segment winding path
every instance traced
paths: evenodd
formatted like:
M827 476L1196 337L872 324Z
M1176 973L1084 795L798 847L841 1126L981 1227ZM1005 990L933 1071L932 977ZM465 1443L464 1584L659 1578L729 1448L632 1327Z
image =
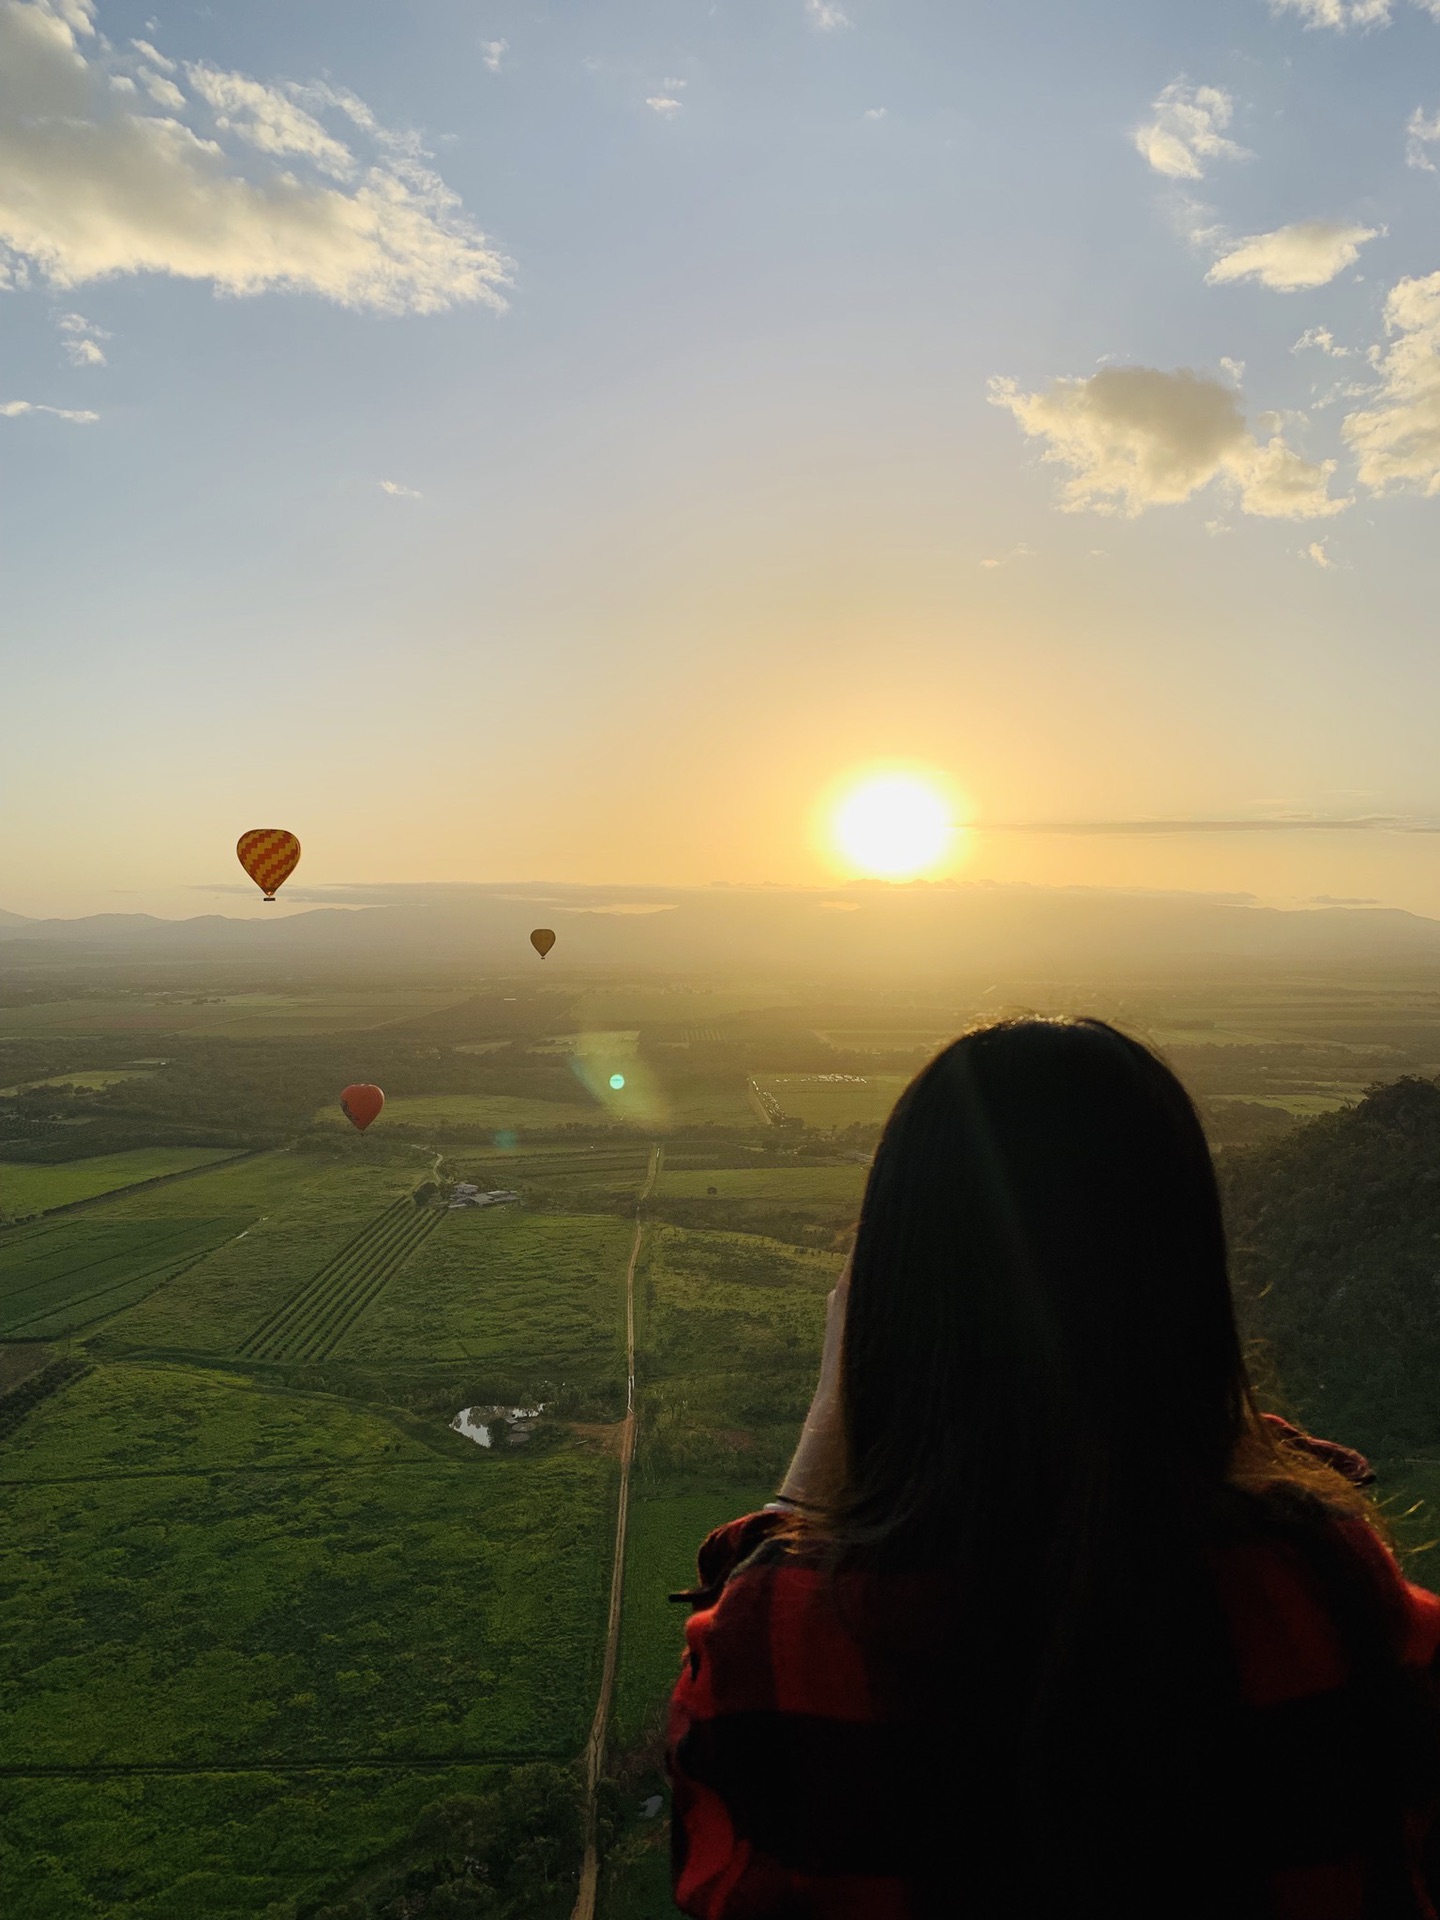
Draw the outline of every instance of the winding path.
M635 1350L634 1277L643 1236L642 1205L653 1189L663 1158L663 1147L652 1146L646 1181L637 1199L635 1232L626 1273L627 1402L621 1437L619 1493L606 1642L599 1697L586 1748L586 1792L584 1814L584 1854L578 1893L570 1920L594 1920L598 1880L598 1847L597 1794L602 1771L618 1656L624 1577L630 1474L635 1442Z

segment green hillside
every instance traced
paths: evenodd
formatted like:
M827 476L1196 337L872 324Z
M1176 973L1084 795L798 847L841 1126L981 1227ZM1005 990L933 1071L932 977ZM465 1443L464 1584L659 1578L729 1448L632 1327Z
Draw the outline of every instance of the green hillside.
M1371 1092L1357 1106L1299 1125L1277 1143L1226 1156L1221 1160L1236 1286L1246 1333L1256 1344L1256 1368L1271 1394L1314 1430L1359 1446L1376 1456L1403 1455L1440 1447L1440 1088L1432 1080L1408 1076Z

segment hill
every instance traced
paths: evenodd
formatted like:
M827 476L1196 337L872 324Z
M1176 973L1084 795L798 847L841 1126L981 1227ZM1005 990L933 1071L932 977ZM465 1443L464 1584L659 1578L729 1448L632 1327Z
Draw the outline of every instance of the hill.
M1379 1456L1435 1448L1440 1439L1440 1212L1440 1085L1410 1075L1374 1089L1356 1106L1306 1122L1275 1143L1222 1156L1222 1168L1237 1296L1247 1337L1260 1343L1258 1371L1276 1397L1316 1432L1345 1440Z
M535 967L527 936L536 923L555 927L560 939L546 976L581 969L705 970L904 979L970 977L983 987L1005 974L1020 979L1137 978L1158 973L1254 978L1276 970L1431 966L1440 955L1440 921L1378 907L1272 908L1240 895L967 883L855 884L828 888L750 887L668 888L517 883L505 885L382 885L291 890L286 904L310 909L270 919L211 914L178 921L127 913L28 921L0 916L0 980L38 967L87 966L121 957L140 964L240 960L287 968L422 970L431 978L436 965Z

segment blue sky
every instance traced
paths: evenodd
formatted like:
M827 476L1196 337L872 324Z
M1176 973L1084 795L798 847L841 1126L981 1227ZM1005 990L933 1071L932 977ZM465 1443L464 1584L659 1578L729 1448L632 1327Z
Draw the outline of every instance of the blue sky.
M953 782L976 825L1274 818L1273 833L970 835L963 872L977 878L1250 888L1269 900L1363 896L1440 912L1429 839L1370 825L1292 833L1290 818L1438 820L1433 533L1440 462L1440 20L1416 0L1041 4L715 0L715 4L143 6L0 0L0 655L0 903L25 912L210 906L241 827L287 823L303 837L307 879L803 880L822 876L814 803L852 768L913 762Z

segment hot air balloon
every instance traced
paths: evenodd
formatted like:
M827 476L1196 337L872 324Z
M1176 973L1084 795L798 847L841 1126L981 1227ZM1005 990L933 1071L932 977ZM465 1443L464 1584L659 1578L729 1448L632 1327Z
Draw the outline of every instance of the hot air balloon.
M530 941L542 960L554 946L556 941L556 935L554 931L546 928L539 928L532 931L530 935Z
M363 1132L381 1112L384 1104L384 1093L378 1086L366 1083L358 1083L345 1087L340 1096L341 1109L357 1130Z
M301 854L300 842L294 834L284 829L251 829L242 834L237 844L237 856L246 873L260 887L267 902L273 901L277 890L295 869Z

